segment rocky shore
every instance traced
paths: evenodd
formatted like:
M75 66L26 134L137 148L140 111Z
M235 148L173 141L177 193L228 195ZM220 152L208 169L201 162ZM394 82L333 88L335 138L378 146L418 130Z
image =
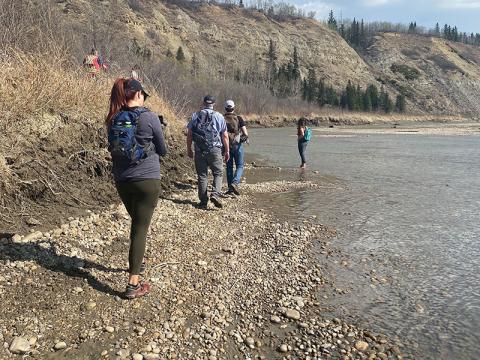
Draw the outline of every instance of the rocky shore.
M146 297L132 301L122 300L122 294L126 281L129 219L123 206L115 205L100 213L90 211L52 230L2 238L0 244L0 293L2 300L2 315L0 319L0 358L69 359L265 359L371 359L402 358L398 345L386 337L347 323L340 319L325 318L320 294L334 282L315 259L319 253L335 256L328 243L335 231L317 223L315 218L302 218L293 223L278 219L270 209L265 209L258 202L258 193L287 191L295 187L317 187L316 183L276 181L244 186L244 196L225 199L224 209L196 209L196 190L190 184L160 200L152 224L148 242L146 278L153 284L152 292Z

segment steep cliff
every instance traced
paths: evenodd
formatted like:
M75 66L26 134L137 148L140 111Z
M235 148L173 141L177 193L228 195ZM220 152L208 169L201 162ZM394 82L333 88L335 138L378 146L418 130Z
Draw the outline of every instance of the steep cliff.
M410 112L436 114L463 114L476 117L480 114L479 96L480 84L480 48L422 36L386 33L377 35L366 50L357 52L344 41L337 33L318 21L310 19L275 21L261 12L239 8L186 2L180 5L156 1L105 1L91 2L76 0L64 0L58 4L72 28L85 32L82 47L86 49L93 39L107 50L113 61L122 54L123 48L135 46L148 50L157 58L165 57L168 50L174 54L180 45L184 51L187 65L194 55L200 70L203 74L233 79L235 71L254 68L265 72L270 39L276 43L278 64L286 63L292 56L294 46L298 49L301 75L306 76L309 67L314 67L317 74L338 90L343 89L349 80L363 87L372 84L383 87L393 96L401 92L407 94L407 107Z

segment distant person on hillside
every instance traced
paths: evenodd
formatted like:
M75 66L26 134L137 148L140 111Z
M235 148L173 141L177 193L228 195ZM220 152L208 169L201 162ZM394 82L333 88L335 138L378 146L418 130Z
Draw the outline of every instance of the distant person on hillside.
M129 278L125 293L125 297L129 299L140 297L148 293L151 286L145 282L140 282L140 276L145 270L144 258L147 234L153 213L157 203L160 191L160 168L159 157L165 155L167 151L162 128L158 115L143 106L148 95L138 80L120 78L115 81L111 92L109 113L106 119L106 125L108 130L109 150L112 156L113 166L113 175L118 193L132 220L130 235L129 266Z
M83 65L86 69L90 76L95 77L96 77L101 66L98 61L98 52L93 48L90 53L90 54L86 55L83 61Z
M305 155L307 146L311 138L311 129L308 127L306 125L305 119L302 118L298 120L297 127L297 134L298 148L301 159L301 164L300 168L305 169L307 164L306 163L306 159Z
M140 81L139 70L139 69L138 65L136 65L132 67L131 72L131 76L132 78Z
M199 207L206 209L208 204L207 184L208 182L208 168L210 168L213 174L213 191L209 199L216 207L221 208L220 196L222 191L223 169L223 157L226 163L229 159L229 141L227 132L227 128L224 117L213 109L215 102L214 96L206 95L203 100L203 109L193 114L190 121L187 126L187 153L190 158L194 158L195 162L195 166L198 178L198 195L200 202ZM192 149L192 142L194 143L195 153ZM222 148L226 150L222 157Z
M233 100L227 100L225 104L225 112L224 117L226 122L230 149L230 158L226 164L228 188L227 194L231 194L240 195L239 184L240 186L244 165L244 154L243 143L249 140L245 122L243 118L235 113L235 105ZM235 165L235 173L234 170L234 163Z

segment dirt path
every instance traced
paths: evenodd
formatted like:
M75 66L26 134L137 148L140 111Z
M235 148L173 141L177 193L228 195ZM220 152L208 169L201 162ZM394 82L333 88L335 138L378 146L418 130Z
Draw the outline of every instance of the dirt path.
M69 223L47 232L2 239L0 245L0 293L2 300L2 315L0 319L0 340L4 345L0 352L0 358L15 358L11 351L38 359L173 359L177 358L194 359L270 359L283 358L298 359L343 358L347 359L400 358L398 347L387 338L345 323L339 319L325 319L322 315L322 304L315 295L332 281L315 260L314 250L330 253L328 240L335 232L315 223L313 219L301 219L296 223L281 222L267 209L252 205L259 192L284 191L300 186L315 187L312 183L275 182L244 186L246 194L234 199L226 199L224 209L199 210L192 206L196 201L195 190L186 188L160 200L154 217L148 244L148 267L146 276L153 285L152 294L130 302L121 298L126 279L129 220L123 206L114 206L101 214L91 212L86 218L70 218Z

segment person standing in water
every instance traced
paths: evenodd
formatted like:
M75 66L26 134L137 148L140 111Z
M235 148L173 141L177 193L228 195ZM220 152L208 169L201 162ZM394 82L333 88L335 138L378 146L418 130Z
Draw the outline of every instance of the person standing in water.
M306 161L306 156L305 156L307 145L311 138L311 129L308 127L306 125L305 119L302 118L298 120L297 127L297 132L298 150L300 155L301 161L300 169L305 169L307 164Z
M125 293L126 298L131 299L143 296L149 292L151 286L146 282L140 282L140 274L145 271L144 257L148 230L154 210L157 204L160 191L160 166L159 157L165 155L167 151L161 124L158 115L143 106L148 96L141 83L134 79L119 78L115 82L111 91L109 112L106 119L106 125L108 130L109 150L112 154L113 168L113 175L118 193L132 220L131 224L129 258L129 278Z

